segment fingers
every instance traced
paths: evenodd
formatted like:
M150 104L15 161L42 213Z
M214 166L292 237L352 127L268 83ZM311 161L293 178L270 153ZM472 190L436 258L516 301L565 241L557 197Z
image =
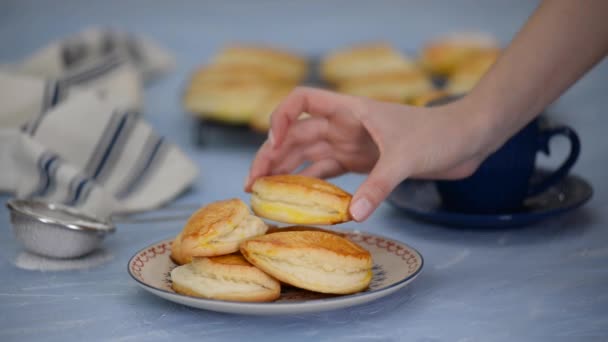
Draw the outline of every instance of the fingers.
M329 124L326 118L320 117L315 117L302 120L300 120L292 125L289 129L289 132L281 146L276 148L272 149L272 160L282 160L292 153L295 149L301 146L309 146L320 141L325 141L327 138L327 132Z
M255 157L253 161L248 175L245 180L244 190L247 192L251 192L251 187L256 178L269 174L271 165L272 146L267 139L257 152Z
M291 173L306 161L311 161L315 162L319 160L325 159L331 156L332 150L331 146L326 141L320 141L312 145L295 147L284 159L272 161L271 172L273 174L286 174Z
M340 163L333 159L323 159L315 162L298 173L305 176L320 178L330 178L338 176L343 174L347 171Z
M257 178L278 172L275 168L284 160L288 157L292 159L297 156L297 149L300 147L309 147L321 141L325 141L328 128L328 123L326 119L322 117L315 117L304 120L298 120L291 128L288 136L283 145L276 149L272 149L271 134L269 131L269 138L258 151L251 165L249 174L245 181L245 191L251 191L250 187ZM309 159L316 155L313 151L309 151ZM300 165L304 158L300 161L294 168ZM283 169L280 173L286 173ZM318 156L319 159L323 157Z
M267 142L260 148L253 162L248 176L245 182L245 191L251 191L251 186L257 178L276 172L284 173L288 170L292 171L300 165L303 160L318 160L327 158L323 153L308 150L308 155L298 155L294 153L297 146L303 146L326 140L329 128L329 118L339 113L356 113L361 111L361 106L356 98L318 89L305 88L298 88L288 95L272 114L271 121L271 128ZM309 113L312 117L305 120L297 120L303 112Z
M296 89L287 96L275 110L271 117L271 129L273 138L272 147L277 149L285 140L290 127L304 111L313 116L329 117L335 114L339 110L355 106L350 97L328 91L317 89L304 87L296 88Z
M385 159L381 158L371 172L367 178L359 188L353 197L350 208L350 214L356 221L361 222L368 218L371 214L403 179L394 166Z

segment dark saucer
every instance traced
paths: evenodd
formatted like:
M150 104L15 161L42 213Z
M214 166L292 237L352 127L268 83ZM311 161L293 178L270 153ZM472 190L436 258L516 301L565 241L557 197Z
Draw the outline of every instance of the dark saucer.
M484 228L485 227L511 227L528 225L575 209L581 206L591 198L593 193L592 187L588 182L576 175L569 175L543 193L526 199L521 209L508 213L492 215L484 214L472 214L450 211L442 206L441 200L433 181L405 181L395 189L388 199L391 204L405 213L420 220L451 226ZM540 177L548 172L538 169L534 177Z

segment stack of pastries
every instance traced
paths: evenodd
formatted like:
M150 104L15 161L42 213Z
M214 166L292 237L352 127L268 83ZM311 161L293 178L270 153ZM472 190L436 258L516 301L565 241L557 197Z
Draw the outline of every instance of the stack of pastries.
M433 89L433 85L428 74L423 71L414 60L399 51L390 44L383 42L377 42L358 45L333 51L324 57L321 62L320 71L321 77L337 91L346 94L371 98L376 100L392 102L403 103L414 97Z
M450 95L459 95L469 92L496 61L501 51L495 38L486 34L465 32L441 36L430 41L423 46L417 59L406 55L389 43L380 41L364 43L337 49L326 54L320 59L319 75L326 85L340 93L371 98L375 100L423 106L436 99ZM270 125L270 116L279 103L298 85L309 76L309 64L307 59L294 53L271 47L241 44L226 46L215 55L208 64L200 67L194 72L186 89L183 101L186 110L202 118L226 124L247 125L256 132L267 132ZM439 86L437 80L444 80L443 85ZM308 115L303 113L302 119Z
M499 57L501 51L495 38L486 34L470 33L456 33L437 38L427 43L423 48L420 54L420 62L428 73L445 80L445 85L441 90L429 92L413 99L409 104L423 106L440 97L448 95L459 95L469 92L489 69Z
M372 277L372 258L369 252L338 232L315 227L301 226L309 224L335 224L352 220L347 210L352 195L329 183L318 179L295 175L279 175L260 178L254 183L251 202L253 213L241 199L231 199L212 203L200 209L191 216L182 230L173 241L171 259L179 265L171 271L172 286L175 291L182 294L204 298L235 301L258 302L274 301L280 297L281 287L287 285L311 291L330 294L351 294L367 289ZM268 219L294 225L286 228L271 227L260 218Z
M408 104L416 106L424 106L436 99L450 95L459 95L470 91L498 58L500 51L497 41L489 35L478 33L456 33L434 39L426 44L421 51L418 61L402 53L390 44L383 42L366 43L336 50L323 57L319 71L322 79L340 93L371 98L376 100ZM434 80L445 80L444 86L438 86Z
M469 92L492 66L498 58L501 50L495 49L480 51L473 55L469 56L469 58L461 63L450 75L447 81L446 88L447 92L451 94L461 94Z
M183 100L185 109L189 112L206 119L227 124L242 125L250 125L254 130L267 131L270 114L283 97L308 76L308 63L306 59L293 53L274 48L250 45L231 45L224 48L212 58L211 63L198 68L193 74L187 87Z

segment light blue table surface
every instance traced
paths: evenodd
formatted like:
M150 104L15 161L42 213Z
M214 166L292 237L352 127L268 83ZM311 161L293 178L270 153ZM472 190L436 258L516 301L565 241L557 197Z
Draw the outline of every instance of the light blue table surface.
M374 303L342 311L279 317L250 317L195 310L154 297L138 287L125 271L129 256L152 242L174 235L181 227L182 221L157 224L122 224L103 246L110 261L87 271L47 272L28 271L15 267L15 260L21 251L10 231L7 211L0 208L0 341L48 340L53 341L80 340L152 341L156 340L237 341L515 341L544 340L583 341L608 339L608 118L608 63L603 62L551 107L551 117L575 128L582 138L582 155L573 172L586 178L595 188L594 199L582 209L526 228L507 230L479 230L453 229L414 222L385 203L366 224L349 224L345 226L375 232L410 244L422 252L427 263L419 278L400 292ZM191 191L178 200L182 203L201 203L234 196L247 197L242 191L242 183L253 155L254 147L200 149L193 145L192 122L180 108L180 92L188 73L223 44L234 40L268 42L313 55L358 41L382 38L414 52L424 41L440 33L457 29L481 29L494 33L507 43L536 5L531 1L382 1L359 3L352 1L310 1L294 3L263 1L97 1L0 1L0 62L15 61L51 40L93 25L115 26L151 36L176 53L178 68L170 75L146 89L145 115L157 130L182 147L201 166L202 174ZM351 175L336 179L336 183L353 192L363 177ZM567 151L567 143L557 140L553 145L555 160L542 162L553 166ZM8 196L0 197L3 205Z

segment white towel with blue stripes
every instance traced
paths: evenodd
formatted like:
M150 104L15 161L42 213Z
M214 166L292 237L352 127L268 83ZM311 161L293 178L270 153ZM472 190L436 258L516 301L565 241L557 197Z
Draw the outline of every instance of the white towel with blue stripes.
M35 198L71 205L97 217L106 217L112 214L142 211L162 206L176 197L192 184L198 173L198 167L176 146L157 134L142 117L142 83L167 72L173 65L171 55L149 40L144 40L121 33L97 30L89 30L62 42L53 44L35 53L23 63L13 64L0 70L0 191L10 192L21 198Z
M48 45L33 53L22 61L13 65L21 72L36 76L55 78L60 78L81 68L104 64L108 67L112 67L105 63L109 57L117 57L125 61L137 69L144 82L150 81L157 77L161 76L173 68L175 63L172 55L154 41L146 37L132 35L124 32L98 28L92 28L58 41L52 42ZM103 69L97 69L96 72L103 73Z

